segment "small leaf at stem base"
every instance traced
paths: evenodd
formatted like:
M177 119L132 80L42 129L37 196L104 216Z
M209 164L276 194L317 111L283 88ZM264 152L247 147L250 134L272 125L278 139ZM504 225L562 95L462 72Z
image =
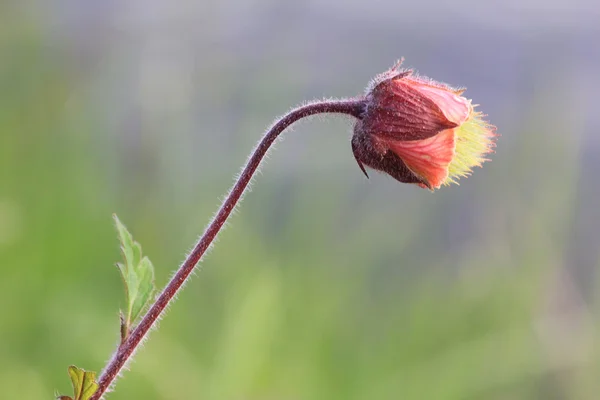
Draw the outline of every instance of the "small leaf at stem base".
M98 388L98 384L96 381L96 372L86 371L75 366L69 366L68 371L72 383L74 395L73 397L69 396L58 396L57 400L87 400L95 393Z

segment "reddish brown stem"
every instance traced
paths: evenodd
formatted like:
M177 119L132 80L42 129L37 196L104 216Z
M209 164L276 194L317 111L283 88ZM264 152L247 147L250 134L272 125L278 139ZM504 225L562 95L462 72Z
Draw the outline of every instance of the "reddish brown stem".
M99 400L111 385L122 369L190 275L192 271L216 237L243 194L252 177L268 150L276 139L286 128L299 119L320 113L338 113L351 115L360 119L364 108L364 98L313 102L294 109L273 124L261 140L216 215L206 229L204 233L163 291L136 327L119 347L111 360L104 370L98 382L99 386L97 391L91 396L89 400Z

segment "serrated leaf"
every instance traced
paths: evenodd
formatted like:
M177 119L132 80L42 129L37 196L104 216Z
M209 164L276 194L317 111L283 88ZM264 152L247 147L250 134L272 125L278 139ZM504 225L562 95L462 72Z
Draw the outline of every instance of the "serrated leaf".
M121 337L123 341L126 338L129 332L131 326L140 316L151 300L155 289L154 282L154 269L152 264L147 257L142 257L141 245L133 240L132 236L127 229L120 221L116 215L113 215L121 244L121 248L125 262L117 264L124 282L127 307L125 311L121 313Z
M132 236L127 229L121 222L115 214L113 214L113 218L118 232L121 245L121 250L125 259L127 265L135 265L139 264L141 257L141 247L138 243L133 240Z
M154 269L152 264L148 257L143 257L138 265L136 278L138 283L135 299L131 307L131 321L136 321L140 316L142 312L150 301L153 295L154 289Z
M69 366L68 371L72 383L74 395L73 397L69 396L60 396L56 398L59 400L87 400L95 393L98 388L98 384L96 381L96 372L86 371L75 366Z

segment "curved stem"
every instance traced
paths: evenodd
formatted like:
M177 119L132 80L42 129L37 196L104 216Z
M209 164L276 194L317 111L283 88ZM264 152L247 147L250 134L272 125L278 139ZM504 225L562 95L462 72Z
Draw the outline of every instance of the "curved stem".
M149 331L188 278L196 265L216 237L238 202L263 158L280 133L297 120L313 115L323 113L338 113L351 115L360 119L364 108L364 98L313 102L294 109L273 124L261 140L217 213L195 246L165 288L152 305L137 326L120 346L100 377L98 390L91 396L90 400L99 400L111 385L124 366L147 335Z

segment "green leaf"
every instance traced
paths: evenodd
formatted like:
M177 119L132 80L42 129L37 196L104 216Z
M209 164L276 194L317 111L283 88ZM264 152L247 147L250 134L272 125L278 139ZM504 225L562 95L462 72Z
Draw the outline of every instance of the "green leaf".
M146 306L151 300L154 290L154 269L152 263L147 257L143 257L138 266L136 279L138 284L136 296L131 307L131 320L135 321L140 317Z
M154 269L152 264L148 258L142 256L142 250L140 244L134 241L132 236L115 214L113 216L121 245L121 249L124 259L124 263L116 263L119 269L124 283L127 306L125 312L121 311L121 336L122 342L128 335L132 324L136 322L151 301L155 290L154 279Z
M87 400L95 393L98 388L98 384L96 381L96 372L86 371L75 366L69 366L68 371L73 387L74 397L68 396L60 396L56 398L59 400Z

